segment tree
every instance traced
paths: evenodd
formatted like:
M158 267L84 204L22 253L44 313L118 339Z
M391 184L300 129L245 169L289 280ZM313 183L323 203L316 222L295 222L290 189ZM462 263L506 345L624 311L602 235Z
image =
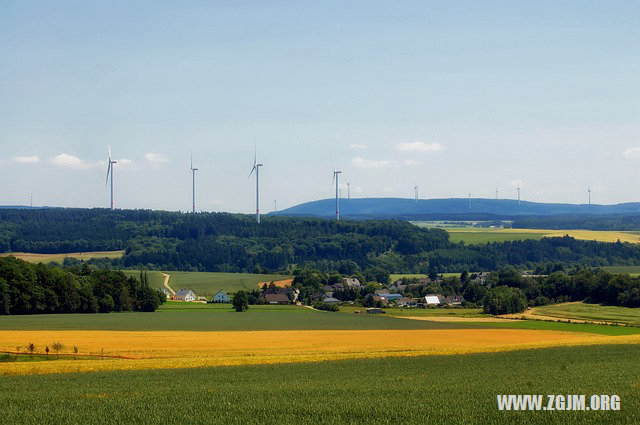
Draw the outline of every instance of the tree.
M59 358L59 352L64 349L64 345L60 342L54 342L52 345L52 349L56 352L57 358Z
M518 288L514 288L505 286L500 286L490 289L484 300L484 313L495 315L517 313L523 312L527 307L527 300L523 291Z
M236 312L242 312L248 309L249 307L248 298L248 294L244 291L239 291L234 294L234 296L232 302L234 308L235 308Z
M36 351L36 347L35 347L34 343L29 343L27 347L27 348L31 355L32 354Z

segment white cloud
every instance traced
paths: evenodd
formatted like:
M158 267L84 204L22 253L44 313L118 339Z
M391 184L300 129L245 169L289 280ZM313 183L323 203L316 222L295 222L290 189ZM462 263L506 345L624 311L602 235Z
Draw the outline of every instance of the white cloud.
M417 166L422 164L422 162L421 161L413 160L403 160L403 164L409 166Z
M95 165L82 160L75 156L63 153L58 155L50 160L51 163L57 166L78 170L83 170L88 169Z
M35 156L18 156L13 158L13 162L24 164L32 164L39 163L40 161L39 157L34 155Z
M413 143L400 143L395 145L396 149L402 152L438 152L444 150L444 149L441 145L437 143L433 143L429 144L422 142L415 142Z
M626 150L623 154L624 157L632 159L640 159L640 147L634 147L636 148L631 148Z
M349 144L349 149L354 150L364 150L368 147L366 145L362 144L351 144L350 146Z
M394 188L390 187L383 187L382 190L383 193L392 193L394 192Z
M379 160L365 159L360 157L356 157L351 160L351 164L356 167L361 168L366 168L370 169L375 168L386 168L395 167L399 165L399 161L389 160Z
M160 163L167 162L167 160L162 154L152 153L148 153L144 155L145 160L155 163Z

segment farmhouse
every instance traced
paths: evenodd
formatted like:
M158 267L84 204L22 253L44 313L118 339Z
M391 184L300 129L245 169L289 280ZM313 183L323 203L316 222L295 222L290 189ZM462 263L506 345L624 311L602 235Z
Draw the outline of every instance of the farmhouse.
M220 289L213 297L211 300L212 303L229 303L232 301L231 300L230 296Z
M344 278L342 279L342 283L345 287L352 288L357 288L361 287L361 282L356 278Z
M274 294L269 293L265 295L265 299L267 304L276 304L285 305L290 304L290 301L287 295L282 293L278 293Z
M186 289L181 289L180 291L176 292L175 297L174 295L175 300L182 301L191 302L196 300L197 298L195 294L192 290Z
M453 306L461 305L464 300L465 299L461 296L447 296L445 299L446 304Z
M428 306L436 306L441 305L443 300L442 296L437 295L433 294L429 294L424 297L425 303Z
M170 300L172 296L170 292L165 288L161 288L161 290L166 297L167 300Z
M396 305L399 307L417 307L418 301L418 300L412 298L404 297L396 301Z

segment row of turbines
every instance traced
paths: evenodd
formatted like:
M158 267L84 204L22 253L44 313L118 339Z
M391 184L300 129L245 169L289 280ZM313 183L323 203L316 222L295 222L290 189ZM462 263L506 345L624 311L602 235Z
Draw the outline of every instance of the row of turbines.
M261 222L260 207L260 180L259 182L260 168L265 165L257 161L257 148L254 155L254 161L253 166L248 176L250 178L255 172L256 186L256 209L255 218L257 223ZM114 195L114 165L118 163L112 157L111 147L109 144L108 149L108 164L105 186L110 183L110 202L111 210L115 210ZM335 188L335 211L336 219L340 220L340 200L343 196L339 187L339 181L342 171L334 168L331 188ZM194 166L193 161L192 155L190 169L192 176L192 212L196 213L196 172L200 170ZM416 204L419 200L419 186L414 184L414 197ZM350 187L351 183L348 179L346 182L347 188L347 199L350 199ZM517 186L517 199L519 205L521 202L521 188ZM591 205L591 188L588 186L588 205ZM499 199L499 194L498 187L496 187L495 196L495 200ZM471 208L471 193L468 194L469 202L469 208ZM274 211L277 211L277 203L274 199ZM33 205L32 194L30 194L31 198L31 205Z

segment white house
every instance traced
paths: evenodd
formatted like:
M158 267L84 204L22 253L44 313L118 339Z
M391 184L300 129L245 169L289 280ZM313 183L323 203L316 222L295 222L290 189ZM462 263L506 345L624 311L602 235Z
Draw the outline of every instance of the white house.
M169 291L165 288L161 288L161 290L164 294L165 295L167 300L169 300L171 299L171 295L170 291Z
M180 291L176 292L174 296L175 300L182 301L191 302L196 300L197 298L195 294L192 290L186 289L181 289Z
M230 296L220 289L213 297L211 301L214 303L229 303L232 301L231 300Z
M425 301L425 302L428 306L433 305L439 305L441 304L439 296L434 294L429 294L424 297Z

